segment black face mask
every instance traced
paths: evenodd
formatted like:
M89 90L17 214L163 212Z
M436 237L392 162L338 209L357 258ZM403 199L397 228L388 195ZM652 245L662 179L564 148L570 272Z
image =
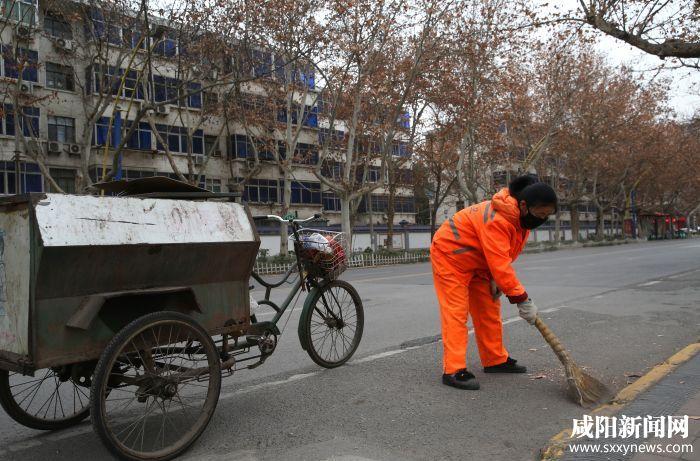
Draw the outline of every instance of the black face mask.
M549 218L541 218L531 214L528 209L528 213L524 216L521 216L520 219L521 226L526 229L534 229L540 226L546 222Z

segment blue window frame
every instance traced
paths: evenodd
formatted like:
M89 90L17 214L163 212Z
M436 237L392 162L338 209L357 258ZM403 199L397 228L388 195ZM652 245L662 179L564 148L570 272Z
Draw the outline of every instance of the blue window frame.
M154 48L154 53L162 56L169 57L174 57L177 53L177 35L175 31L166 31L156 44Z
M132 134L127 142L127 146L131 149L140 150L152 150L152 141L151 143L152 134L148 123L140 122L138 126L132 133Z
M250 179L244 186L243 199L248 202L255 203L279 203L279 184L277 180L267 179Z
M19 193L38 192L43 192L44 188L44 182L43 177L37 164L25 162L21 162L19 180L20 188ZM13 194L17 193L16 187L17 183L16 166L15 162L9 161L0 162L0 194Z
M202 93L201 91L202 85L198 83L190 82L187 86L188 92L189 93L187 104L189 107L196 108L202 108ZM192 93L196 91L196 93Z
M0 117L0 134L4 135L13 136L15 135L15 130L14 113L13 106L9 104L4 104L2 107L2 117Z
M191 154L204 155L204 135L202 130L195 130L191 137L188 136L188 132L186 128L182 127L162 125L156 125L157 130L168 146L168 150L175 153L188 153L191 141ZM157 140L157 149L162 151L166 150L161 143Z
M253 50L251 54L252 56L252 61L253 73L255 77L267 76L271 74L272 68L272 54L269 52L257 50Z
M319 156L318 147L314 145L310 144L301 143L297 143L295 154L293 159L294 163L305 164L314 164L318 162Z
M24 48L17 48L17 56L22 62L26 62L22 72L22 79L26 81L38 82L38 51ZM4 76L10 78L17 79L19 76L19 70L17 61L13 53L12 47L8 45L3 45L2 50L4 65Z
M322 203L324 211L341 211L341 203L339 198L335 192L330 191L326 191L322 193Z
M229 150L228 154L230 158L239 158L243 159L248 158L255 158L255 149L253 143L254 141L258 150L258 158L261 160L274 160L275 158L274 152L270 143L266 143L259 140L255 140L251 141L250 137L244 134L231 135L231 140L228 146ZM282 143L278 143L279 154L281 158L285 157L284 146Z
M12 105L6 105L11 111L8 115L12 118L6 122L12 126L11 130L11 134L15 134L15 127L17 123L22 129L23 135L27 137L40 137L39 125L40 109L33 107L22 107L19 114L17 111L12 111Z
M88 28L90 35L97 39L102 39L106 36L108 43L115 45L122 45L121 32L121 27L112 23L111 18L105 19L103 12L96 8L92 8L90 12L90 21L92 25L92 29Z
M408 144L403 142L398 142L400 143L394 143L392 146L392 153L394 156L403 157L410 157L410 151L408 147Z
M316 182L292 181L291 186L291 203L296 204L321 204L321 192L320 183Z
M153 78L153 87L154 97L156 102L163 102L168 101L172 104L177 104L178 92L180 85L178 79L156 75Z

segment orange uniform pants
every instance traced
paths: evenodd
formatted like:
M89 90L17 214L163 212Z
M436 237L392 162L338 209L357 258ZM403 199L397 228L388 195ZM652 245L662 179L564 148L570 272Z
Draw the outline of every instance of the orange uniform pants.
M490 290L490 280L473 274L467 280L443 269L433 266L434 284L440 308L443 345L443 365L444 373L451 374L466 367L466 358L468 339L467 319L471 314L480 359L484 367L502 364L508 359L508 354L503 344L501 310L500 301L493 299Z

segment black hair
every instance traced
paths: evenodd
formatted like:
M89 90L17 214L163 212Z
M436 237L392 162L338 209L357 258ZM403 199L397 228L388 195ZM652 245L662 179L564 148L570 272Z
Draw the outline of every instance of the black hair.
M557 208L558 199L555 191L547 184L539 181L536 176L529 174L517 177L510 182L509 187L509 191L512 196L516 198L518 202L524 199L528 206L547 205L553 205Z

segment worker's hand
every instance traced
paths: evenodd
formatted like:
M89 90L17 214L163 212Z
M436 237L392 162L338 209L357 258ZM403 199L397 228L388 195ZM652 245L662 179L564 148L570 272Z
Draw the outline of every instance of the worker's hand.
M527 321L528 323L533 324L535 323L537 316L538 308L531 299L527 299L529 300L517 304L518 309L520 317Z
M498 299L503 294L496 284L495 280L491 278L490 283L490 292L494 301Z

